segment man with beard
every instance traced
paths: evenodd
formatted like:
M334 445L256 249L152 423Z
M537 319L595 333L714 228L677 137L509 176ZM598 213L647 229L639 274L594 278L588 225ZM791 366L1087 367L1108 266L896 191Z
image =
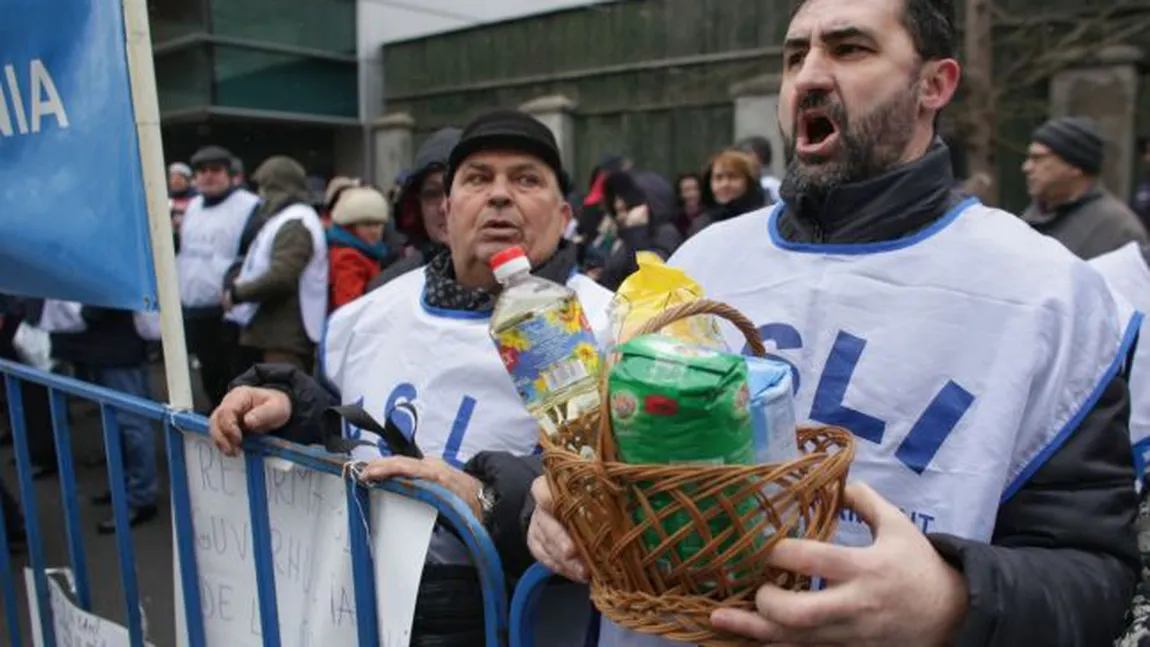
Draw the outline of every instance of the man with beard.
M955 56L954 7L950 0L805 0L795 11L786 36L779 114L789 165L779 205L713 226L685 244L669 262L700 282L709 297L728 303L746 314L796 373L796 413L808 423L844 426L856 435L856 454L834 545L784 538L770 556L776 567L822 578L824 590L793 592L766 585L757 592L755 612L723 608L712 615L716 627L767 644L931 646L1105 645L1120 632L1140 563L1133 524L1136 511L1124 366L1141 317L1109 295L1103 277L1056 242L1036 233L1016 217L955 194L949 156L935 129L938 114L952 99L961 75ZM585 573L553 515L545 481L536 480L527 543L543 564L576 579ZM743 345L732 329L729 341Z

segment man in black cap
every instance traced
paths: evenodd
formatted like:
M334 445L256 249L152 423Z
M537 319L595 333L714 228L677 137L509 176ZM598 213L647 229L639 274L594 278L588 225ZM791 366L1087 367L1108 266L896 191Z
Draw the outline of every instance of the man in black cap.
M489 318L500 290L489 264L494 255L513 246L524 249L535 274L574 289L590 321L604 325L611 293L576 271L576 250L561 237L572 217L565 196L569 187L555 139L546 126L524 113L499 109L476 118L463 131L447 159L443 185L447 191L445 247L420 271L409 272L333 313L320 352L322 386L306 374L284 366L260 364L240 378L211 417L211 435L218 448L231 455L239 451L242 434L269 433L303 444L324 442L322 416L331 405L359 403L377 420L389 422L420 450L411 452L380 437L388 433L345 425L344 438L352 442L352 458L369 462L361 475L370 481L403 476L431 481L456 494L486 527L510 576L517 576L532 560L524 550L520 518L533 471L523 463L538 449L538 423L526 410L488 333ZM480 590L462 543L451 533L438 530L433 534L418 598L412 645L475 645L484 643ZM563 617L544 624L558 636L545 640L548 645L578 644L588 617L585 592L572 604L582 603L582 616L568 604Z
M1146 243L1147 233L1135 214L1122 202L1104 190L1098 180L1104 157L1104 143L1093 120L1086 117L1063 117L1050 120L1035 131L1022 168L1033 203L1021 217L1035 229L1058 240L1078 256L1088 260L1121 247L1131 241Z

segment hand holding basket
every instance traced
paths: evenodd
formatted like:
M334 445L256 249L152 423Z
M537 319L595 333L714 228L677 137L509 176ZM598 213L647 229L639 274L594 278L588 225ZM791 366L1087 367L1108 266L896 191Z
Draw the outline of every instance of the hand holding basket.
M850 432L835 427L801 428L797 436L803 455L787 463L758 465L639 465L619 462L608 406L607 367L601 385L601 410L562 427L558 439L544 438L543 466L555 503L554 514L570 534L591 575L592 601L605 616L629 629L681 641L723 647L748 644L743 640L716 631L710 623L711 612L720 607L753 609L755 591L767 582L790 590L809 587L809 578L767 566L767 555L782 537L792 537L828 541L835 532L848 470L855 450ZM646 322L636 335L656 332L679 319L710 313L730 321L743 333L753 354L764 357L765 349L753 324L733 308L714 301L700 300L672 308ZM591 440L599 451L594 459L578 455L566 447L586 445Z

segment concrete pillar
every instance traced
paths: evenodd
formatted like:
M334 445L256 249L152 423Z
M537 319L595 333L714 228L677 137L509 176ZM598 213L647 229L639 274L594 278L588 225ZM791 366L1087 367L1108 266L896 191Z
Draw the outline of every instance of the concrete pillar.
M1136 158L1137 116L1139 85L1139 66L1143 58L1143 52L1135 46L1113 45L1085 55L1081 52L1069 54L1067 67L1054 74L1050 83L1050 112L1052 116L1089 116L1097 120L1105 142L1105 155L1102 177L1103 185L1123 201L1131 195Z
M363 129L359 127L337 127L333 132L334 169L335 175L340 175L352 177L365 177L365 162Z
M520 106L520 110L535 117L549 128L555 137L559 148L564 167L569 173L573 173L575 148L575 134L574 111L577 105L574 101L563 95L550 95L534 99Z
M408 113L394 113L378 118L373 124L374 154L374 184L385 189L391 186L400 171L411 166L413 159L413 136L415 120Z
M770 165L771 174L780 178L785 174L784 143L783 138L778 126L777 116L781 78L779 74L765 74L731 85L730 94L734 102L734 143L746 137L755 136L764 136L771 142L772 158Z

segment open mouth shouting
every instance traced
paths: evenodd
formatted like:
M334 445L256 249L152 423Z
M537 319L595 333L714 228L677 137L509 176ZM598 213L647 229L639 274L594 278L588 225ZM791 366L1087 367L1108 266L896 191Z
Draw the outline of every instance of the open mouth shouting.
M840 130L828 107L824 107L805 109L800 112L797 122L796 153L800 158L826 158L833 154L840 138Z

